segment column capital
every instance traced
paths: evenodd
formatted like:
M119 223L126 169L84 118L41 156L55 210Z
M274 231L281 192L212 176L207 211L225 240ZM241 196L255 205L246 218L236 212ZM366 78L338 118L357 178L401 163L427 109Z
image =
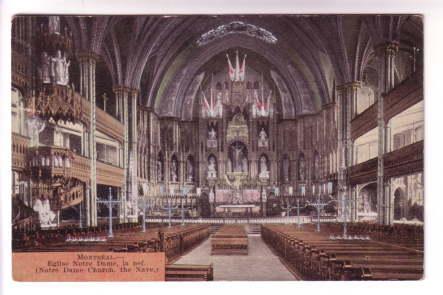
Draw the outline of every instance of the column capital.
M399 50L399 42L397 41L388 41L388 42L377 44L379 45L374 46L375 52L377 56L381 56L385 54L391 55L395 55Z
M129 90L132 95L134 96L138 96L140 92L140 90L135 88L130 88Z
M336 86L336 89L340 91L342 91L348 89L357 89L361 87L361 82L359 81L351 81L353 82L348 82L341 85Z
M131 91L132 90L128 87L123 85L115 85L117 86L113 86L112 90L117 93L118 92L126 93L130 93Z
M78 57L79 62L93 61L95 62L99 60L100 58L101 57L97 54L91 51L85 51L77 54L77 59Z

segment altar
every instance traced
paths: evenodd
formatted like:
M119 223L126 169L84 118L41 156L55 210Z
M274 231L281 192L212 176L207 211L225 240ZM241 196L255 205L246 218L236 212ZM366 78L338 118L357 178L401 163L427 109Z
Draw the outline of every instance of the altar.
M216 216L225 217L249 217L256 216L260 214L260 207L259 205L249 204L241 204L237 205L231 204L227 204L229 205L222 205L216 206L216 211L215 209Z

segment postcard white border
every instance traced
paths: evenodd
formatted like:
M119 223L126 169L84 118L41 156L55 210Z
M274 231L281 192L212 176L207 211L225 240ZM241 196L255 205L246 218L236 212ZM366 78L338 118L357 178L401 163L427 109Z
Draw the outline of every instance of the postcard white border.
M443 42L442 34L443 26L442 1L412 0L375 0L357 1L345 0L339 1L317 0L269 0L223 0L173 0L147 1L125 0L118 1L106 0L63 1L59 0L0 0L1 35L0 84L0 150L0 187L1 193L0 214L1 218L0 287L4 294L61 294L65 295L92 294L168 294L231 294L234 286L236 292L248 294L284 294L296 292L300 294L342 294L346 292L355 292L355 294L393 293L398 294L430 294L441 288L442 280L441 270L443 261L441 252L443 236L442 232L443 198L442 188L443 150L443 80L442 76ZM38 14L209 14L304 13L419 13L425 15L425 202L425 221L426 239L425 262L425 280L416 282L248 282L241 283L225 282L201 283L26 283L19 283L12 281L11 270L11 230L10 226L11 214L10 184L11 170L10 95L10 20L12 15L20 13Z

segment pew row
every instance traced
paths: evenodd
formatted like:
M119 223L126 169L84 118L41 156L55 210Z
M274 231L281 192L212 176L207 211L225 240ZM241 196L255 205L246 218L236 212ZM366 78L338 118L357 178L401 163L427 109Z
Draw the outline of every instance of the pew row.
M41 232L39 231L32 235L28 235L25 243L16 244L14 251L19 252L164 252L168 263L182 255L200 243L209 236L209 225L189 225L181 226L148 228L144 233L139 226L114 226L114 237L107 237L107 228L96 227L84 229L70 230L63 229Z
M248 238L245 230L243 226L237 225L224 225L212 236L211 241L211 255L248 255Z
M180 264L170 264L166 266L166 270L165 275L166 281L213 281L214 278L213 273L213 264L207 265Z
M186 225L182 226L178 225L180 226L176 226L165 228L159 233L160 242L161 246L161 250L164 251L167 259L167 263L171 263L178 258L202 242L209 237L209 233L210 225Z
M289 225L267 225L262 227L262 239L285 261L287 265L303 279L308 280L416 280L421 278L423 274L423 252L415 249L410 249L395 245L383 244L370 240L329 240L329 233L320 233L307 229L301 230Z

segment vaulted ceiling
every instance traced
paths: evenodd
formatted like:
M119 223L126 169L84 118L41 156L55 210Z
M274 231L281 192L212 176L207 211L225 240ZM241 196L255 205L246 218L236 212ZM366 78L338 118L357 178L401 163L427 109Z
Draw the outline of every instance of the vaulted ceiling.
M322 105L332 100L335 85L361 80L365 69L371 61L375 46L385 42L394 41L400 42L401 48L422 47L423 24L421 16L407 15L370 15L366 16L352 15L269 15L262 16L252 15L225 15L221 16L119 16L65 17L66 23L72 30L76 52L91 51L101 56L107 67L113 84L139 89L141 103L154 109L157 113L172 116L182 117L186 99L191 99L186 93L197 75L206 69L221 67L220 55L235 48L248 52L256 60L251 65L266 73L266 78L272 83L271 70L278 74L289 89L292 100L288 114L298 115L318 111Z

